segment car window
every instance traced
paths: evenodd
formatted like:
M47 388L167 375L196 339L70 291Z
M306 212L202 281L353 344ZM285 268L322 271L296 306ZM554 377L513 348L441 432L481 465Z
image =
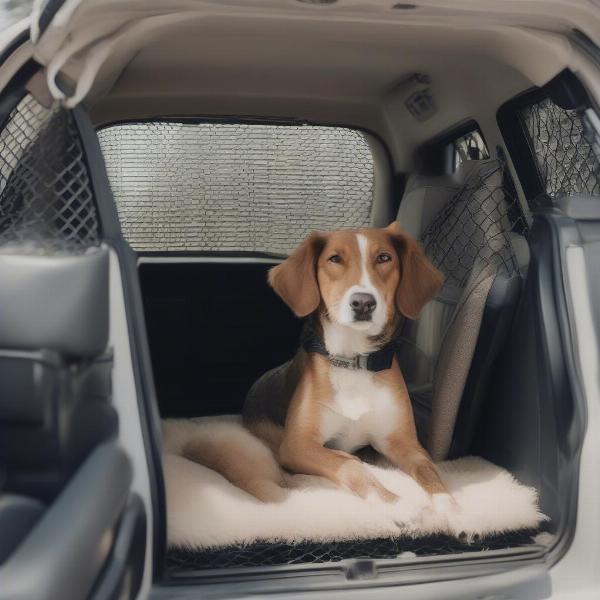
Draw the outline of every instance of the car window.
M85 252L87 248L98 244L99 236L97 214L92 192L92 188L73 114L57 105L47 108L28 93L14 107L0 131L0 245L6 250L15 245L21 253L26 248L31 252Z
M485 142L481 134L478 130L474 130L457 138L451 142L450 147L451 159L450 163L452 172L456 171L461 164L468 160L480 160L489 158L489 152Z
M246 251L287 254L311 231L370 225L374 185L374 161L369 144L362 133L348 128L316 126L169 122L163 121L112 125L99 130L98 134L124 235L135 250L142 251Z
M594 195L600 195L600 152L595 141L590 127L581 111L565 109L560 107L547 97L538 102L520 110L520 118L529 139L530 148L532 149L544 191L551 198L578 193Z
M419 164L419 169L431 174L451 174L457 171L458 167L467 160L481 160L490 158L490 154L484 138L476 121L470 120L467 122L459 123L450 129L427 141L417 149L416 158Z

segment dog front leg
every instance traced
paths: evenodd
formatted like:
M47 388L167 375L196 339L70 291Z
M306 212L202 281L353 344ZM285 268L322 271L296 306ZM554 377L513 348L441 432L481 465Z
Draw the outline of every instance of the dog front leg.
M440 478L436 468L428 453L419 443L415 434L402 428L399 429L383 440L378 440L375 445L378 451L382 453L388 460L411 476L431 497L437 494L448 494L447 490Z
M279 461L286 468L295 473L325 477L340 487L345 488L363 498L374 492L382 499L387 502L392 502L398 499L396 495L389 491L372 475L361 461L342 452L326 448L315 440L304 439L300 440L284 440L279 450Z
M389 437L384 443L378 444L378 448L386 457L391 462L400 468L413 478L428 494L434 511L450 523L455 521L460 510L456 502L440 478L436 468L428 453L418 442L415 438L411 440L403 439L402 435Z

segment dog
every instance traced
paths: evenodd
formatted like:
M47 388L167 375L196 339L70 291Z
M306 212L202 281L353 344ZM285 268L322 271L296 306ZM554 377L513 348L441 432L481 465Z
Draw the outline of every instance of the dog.
M454 504L430 457L418 440L408 391L395 355L394 340L403 318L416 319L425 304L435 296L444 281L442 275L428 260L419 245L394 222L388 227L313 233L284 261L269 271L268 280L273 289L298 317L306 318L301 347L291 361L265 374L254 384L245 401L243 419L246 429L265 443L258 452L234 440L218 446L204 439L192 439L183 449L184 456L219 472L235 485L265 502L282 500L295 474L319 476L364 498L373 493L391 503L398 498L372 476L355 452L368 446L415 479L429 495L436 510L446 510Z

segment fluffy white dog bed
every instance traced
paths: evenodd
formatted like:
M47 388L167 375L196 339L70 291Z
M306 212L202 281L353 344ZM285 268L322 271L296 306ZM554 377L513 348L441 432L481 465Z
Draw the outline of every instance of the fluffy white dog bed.
M335 488L319 477L296 477L296 486L282 503L263 504L234 486L217 473L182 457L180 448L193 436L209 436L217 443L234 440L249 451L253 445L262 443L242 428L237 417L211 417L189 420L168 420L163 423L164 445L163 464L166 487L169 546L211 548L265 541L284 542L358 540L386 537L411 536L445 533L483 536L536 527L547 518L539 511L536 490L520 484L506 471L480 458L468 457L438 464L439 473L461 510L441 513L434 510L426 494L410 477L393 467L368 466L386 487L400 496L401 500L391 505L374 497L364 500L346 491Z

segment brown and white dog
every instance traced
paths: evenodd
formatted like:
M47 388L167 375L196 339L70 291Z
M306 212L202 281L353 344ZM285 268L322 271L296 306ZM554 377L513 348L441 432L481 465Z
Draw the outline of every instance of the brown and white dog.
M269 271L269 283L298 317L309 317L309 340L298 351L293 360L259 379L249 394L244 407L244 425L267 444L260 453L240 453L239 449L210 446L199 439L186 444L183 455L218 471L234 484L264 501L276 501L285 497L285 489L292 479L287 473L320 476L363 497L373 492L389 502L397 497L375 479L354 452L368 445L413 477L430 495L436 508L446 510L454 505L429 456L418 441L409 395L391 343L403 316L414 319L441 287L442 277L425 256L417 243L394 223L385 229L371 228L312 234L282 263Z

